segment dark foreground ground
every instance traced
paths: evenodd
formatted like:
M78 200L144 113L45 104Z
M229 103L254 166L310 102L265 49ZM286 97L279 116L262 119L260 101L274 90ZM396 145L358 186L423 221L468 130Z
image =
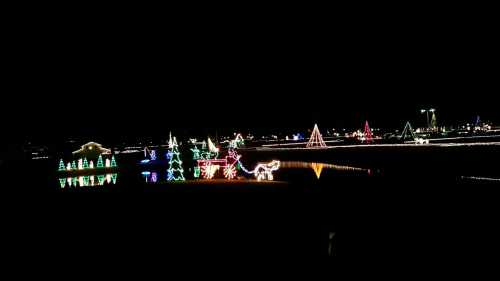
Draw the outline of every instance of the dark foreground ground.
M206 184L157 185L127 184L126 176L119 176L120 188L106 191L59 191L40 184L52 166L44 172L29 164L23 164L24 169L3 169L2 198L2 218L6 225L4 233L13 241L13 254L22 256L25 252L35 253L32 257L44 258L49 252L60 257L79 256L85 253L94 255L96 259L146 259L157 255L160 259L185 257L210 258L220 256L232 259L242 257L334 260L337 256L370 257L390 256L394 258L419 257L426 259L457 257L483 257L500 251L499 232L496 225L500 213L498 183L460 179L463 174L474 176L494 176L497 168L498 150L480 149L474 151L453 150L402 152L365 151L348 154L344 151L328 156L346 164L373 168L373 176L352 176L335 173L322 175L321 181L311 182L311 173L295 174L292 182L255 184L243 182L228 185L221 182ZM287 154L287 161L302 158ZM280 157L272 154L269 158Z

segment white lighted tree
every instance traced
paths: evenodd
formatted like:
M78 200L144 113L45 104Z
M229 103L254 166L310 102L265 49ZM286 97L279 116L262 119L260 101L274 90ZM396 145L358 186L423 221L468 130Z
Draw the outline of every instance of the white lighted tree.
M316 125L315 123L314 128L309 141L306 146L307 147L326 147L326 145L322 138L321 134L318 128L317 123Z

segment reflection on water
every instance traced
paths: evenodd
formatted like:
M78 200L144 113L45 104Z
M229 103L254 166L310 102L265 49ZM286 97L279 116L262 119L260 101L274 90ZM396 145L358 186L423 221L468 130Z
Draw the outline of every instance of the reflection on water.
M144 171L140 174L144 177L146 183L157 183L158 181L158 173L156 172Z
M118 173L107 173L109 174L96 175L78 176L62 178L59 178L60 188L70 187L81 187L98 186L102 186L105 184L116 184Z
M366 169L348 166L337 165L325 163L310 162L292 161L282 161L281 164L281 168L297 168L302 169L311 168L314 172L317 178L319 179L324 168L325 169L330 169L340 171L352 171L365 172L369 173L371 170Z
M322 163L312 163L311 165L313 170L314 170L316 176L319 180L322 171L324 167L324 164Z

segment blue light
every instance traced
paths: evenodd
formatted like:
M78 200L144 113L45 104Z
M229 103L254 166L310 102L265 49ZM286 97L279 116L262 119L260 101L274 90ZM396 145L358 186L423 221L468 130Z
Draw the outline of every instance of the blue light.
M143 159L145 160L141 160L140 163L143 164L148 163L151 161L148 159Z
M140 174L147 176L145 175L149 175L152 173L148 171L144 171Z

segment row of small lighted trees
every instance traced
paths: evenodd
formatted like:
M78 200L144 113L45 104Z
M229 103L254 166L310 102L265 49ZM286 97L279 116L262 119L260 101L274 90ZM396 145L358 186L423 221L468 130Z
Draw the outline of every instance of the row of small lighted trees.
M92 160L88 161L87 158L80 159L76 161L74 160L66 163L61 159L60 158L58 171L69 171L82 170L100 168L110 168L117 167L116 161L114 155L112 155L111 159L105 159L105 161L103 161L103 159L102 155L99 155L95 168Z

